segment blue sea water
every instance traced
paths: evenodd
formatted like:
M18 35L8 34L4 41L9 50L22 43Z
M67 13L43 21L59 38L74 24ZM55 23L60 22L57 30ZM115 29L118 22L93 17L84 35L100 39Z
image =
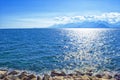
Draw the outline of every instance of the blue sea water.
M98 71L101 70L105 70L116 71L120 72L120 30L118 29L85 29L71 28L69 29L1 29L0 32L0 68L4 68L22 70L32 71L38 73L40 73L53 70L55 69L60 70L80 70L80 69L84 70L89 69L93 69Z

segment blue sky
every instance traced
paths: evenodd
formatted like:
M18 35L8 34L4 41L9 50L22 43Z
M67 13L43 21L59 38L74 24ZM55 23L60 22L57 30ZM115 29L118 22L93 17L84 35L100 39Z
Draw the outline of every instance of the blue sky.
M96 15L100 15L100 16L106 13L109 15L108 13L117 13L117 16L120 16L119 14L120 12L120 0L0 0L0 28L43 28L59 23L59 21L57 21L56 17L59 18L67 17L67 19L72 16L83 16ZM114 19L116 17L115 15ZM108 18L110 17L105 17Z

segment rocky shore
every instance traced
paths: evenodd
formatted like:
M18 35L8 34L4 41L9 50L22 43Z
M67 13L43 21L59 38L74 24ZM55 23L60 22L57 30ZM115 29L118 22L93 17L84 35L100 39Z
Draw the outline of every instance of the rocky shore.
M73 73L67 74L64 72L63 71L59 72L53 70L50 74L44 74L43 76L32 74L34 73L29 73L25 71L11 70L13 71L5 70L0 70L0 80L120 80L120 75L119 73L113 74L109 73L111 72L106 72L94 74L93 73L92 71L84 72L86 73L78 71L74 71Z

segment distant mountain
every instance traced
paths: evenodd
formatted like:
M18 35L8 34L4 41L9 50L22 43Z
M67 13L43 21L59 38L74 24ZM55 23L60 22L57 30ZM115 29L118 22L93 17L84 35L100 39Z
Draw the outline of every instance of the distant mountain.
M55 28L120 28L120 21L119 23L111 24L107 22L103 21L97 21L93 22L87 21L85 22L80 22L74 23L60 24L54 25L50 27Z

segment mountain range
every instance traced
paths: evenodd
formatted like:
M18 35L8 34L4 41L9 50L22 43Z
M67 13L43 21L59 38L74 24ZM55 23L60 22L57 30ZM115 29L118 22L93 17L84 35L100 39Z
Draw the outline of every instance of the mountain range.
M110 23L103 21L92 21L94 22L90 21L86 21L82 22L71 23L61 24L57 24L50 27L55 28L120 28L120 22L114 23Z

